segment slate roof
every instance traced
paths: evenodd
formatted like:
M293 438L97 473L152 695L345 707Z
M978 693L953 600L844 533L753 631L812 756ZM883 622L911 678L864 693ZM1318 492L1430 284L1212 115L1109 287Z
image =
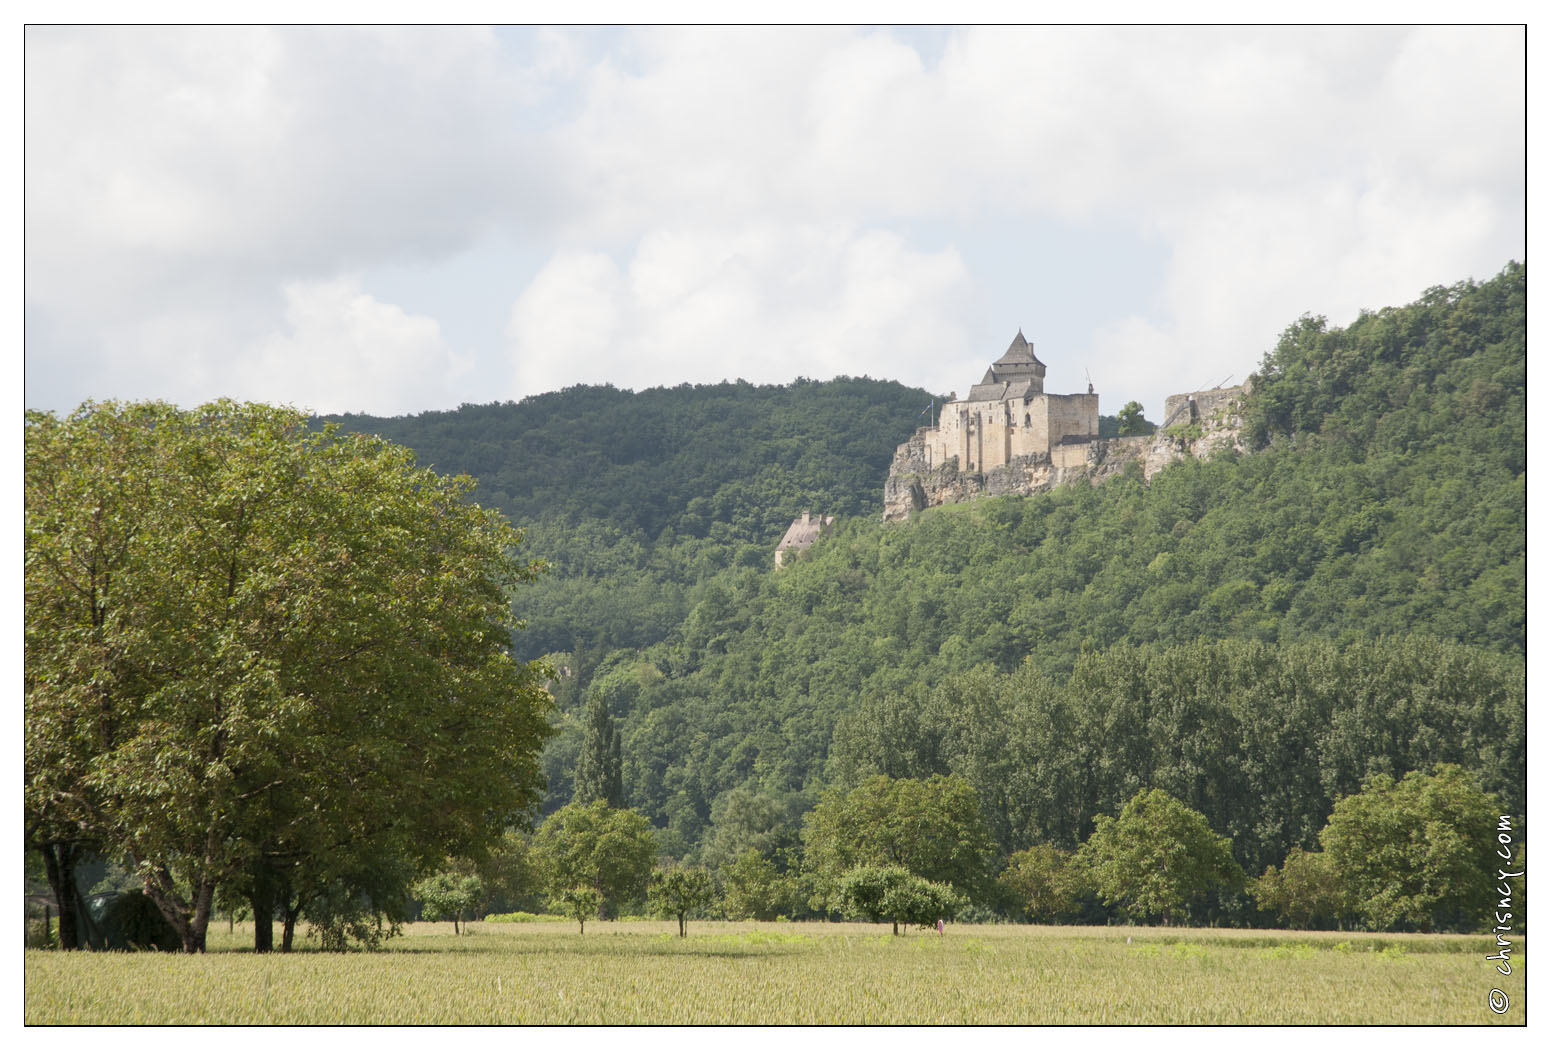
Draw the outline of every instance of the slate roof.
M994 366L1021 365L1037 365L1043 368L1043 363L1038 360L1033 351L1032 345L1026 340L1020 328L1004 354L995 362Z
M1042 392L1045 366L1034 354L1032 346L1023 335L1020 328L1005 353L990 366L982 380L971 388L965 400L970 402L1001 401L1023 399Z

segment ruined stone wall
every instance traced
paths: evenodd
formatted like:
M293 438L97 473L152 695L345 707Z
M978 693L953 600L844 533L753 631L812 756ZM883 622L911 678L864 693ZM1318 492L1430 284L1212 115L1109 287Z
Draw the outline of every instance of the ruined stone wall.
M1163 422L1171 426L1183 426L1202 421L1207 426L1236 417L1249 388L1245 385L1172 395L1166 398Z

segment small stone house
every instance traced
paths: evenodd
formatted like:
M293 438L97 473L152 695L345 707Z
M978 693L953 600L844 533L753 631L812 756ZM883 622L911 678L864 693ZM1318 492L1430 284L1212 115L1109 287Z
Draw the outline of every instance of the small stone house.
M835 516L812 516L809 511L804 511L801 516L793 521L776 548L775 555L775 569L781 569L786 558L810 547L815 542L825 529L835 521Z

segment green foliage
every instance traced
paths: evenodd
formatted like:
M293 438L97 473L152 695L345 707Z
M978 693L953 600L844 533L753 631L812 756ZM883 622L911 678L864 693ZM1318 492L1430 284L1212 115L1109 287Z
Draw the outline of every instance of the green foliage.
M1048 674L1029 664L1006 676L977 671L945 678L936 687L862 701L836 723L831 760L833 776L844 785L877 773L916 778L955 772L966 778L982 800L989 826L1004 851L1012 853L1037 842L1072 850L1087 836L1096 815L1115 812L1142 788L1159 787L1201 813L1232 839L1236 857L1248 872L1278 864L1294 846L1312 848L1337 796L1356 792L1373 773L1399 774L1443 762L1467 764L1519 815L1524 814L1526 686L1522 661L1427 639L1383 639L1344 646L1318 641L1276 647L1230 640L1173 647L1120 647L1084 655L1070 677Z
M610 807L623 807L623 791L621 779L621 759L619 739L609 715L607 705L601 693L595 689L589 696L586 707L584 734L574 777L573 803L585 804L600 800Z
M769 921L781 916L795 916L806 912L809 893L801 875L794 871L782 873L774 862L765 857L754 847L749 847L721 869L723 884L723 911L733 920L751 919Z
M1082 874L1073 863L1070 854L1047 844L1038 844L1010 856L999 881L1002 888L1035 922L1052 923L1078 912L1082 890Z
M571 917L553 913L538 913L523 911L487 914L484 918L485 923L536 923L567 919Z
M994 846L983 819L977 794L964 778L956 774L923 779L895 779L880 775L867 779L847 793L832 788L808 816L803 831L807 865L837 891L843 874L858 866L897 867L931 882L939 882L969 894L983 887Z
M1339 799L1319 840L1354 903L1371 929L1478 930L1492 909L1490 867L1496 859L1494 836L1503 807L1498 799L1482 791L1474 778L1456 765L1443 765L1432 776L1413 770L1398 781L1386 774L1374 775L1359 793Z
M890 922L896 936L901 924L928 927L933 926L939 919L950 918L964 902L949 886L925 879L899 866L858 866L844 872L839 881L839 899L842 909L848 916L865 919L871 922Z
M774 546L794 515L806 506L845 518L880 514L882 482L896 446L910 436L931 393L892 382L843 377L823 382L801 379L783 386L758 386L742 382L631 391L581 386L510 402L400 418L338 417L348 429L372 432L416 449L426 464L479 477L478 499L528 525L532 550L555 567L523 601L529 629L518 643L523 656L560 652L598 655L618 647L643 648L663 640L694 608L702 580L731 569L768 567Z
M1282 924L1299 929L1317 929L1337 926L1352 913L1352 895L1327 853L1307 851L1294 847L1280 868L1268 867L1263 876L1251 881L1250 890L1259 908L1276 915Z
M680 938L686 936L686 921L689 915L703 910L716 899L716 888L709 874L702 868L675 868L653 870L649 879L648 900L657 915L678 920Z
M451 920L454 925L454 933L458 933L460 922L476 917L486 892L484 884L478 875L451 869L441 871L418 881L411 887L411 894L422 902L422 916L429 920Z
M594 887L586 886L565 887L556 893L555 900L556 906L579 923L579 934L584 935L586 921L598 915L603 903L603 895Z
M311 934L318 938L322 952L345 952L353 945L368 950L379 950L385 941L402 934L402 920L408 913L407 886L401 873L395 873L390 866L387 871L363 874L354 879L334 881L306 901L303 912Z
M508 828L477 869L486 889L486 906L494 912L514 912L526 909L530 911L541 908L548 892L543 884L543 876L533 856L530 835L516 828Z
M641 899L656 856L656 845L649 822L643 815L631 810L610 808L600 800L587 804L572 804L546 818L535 834L533 845L534 861L556 899L570 902L563 896L578 887L591 887L599 896L599 908L614 912Z
M1234 860L1228 838L1213 832L1205 817L1158 788L1136 794L1114 818L1102 815L1095 819L1095 830L1077 854L1086 878L1107 903L1121 907L1136 918L1162 917L1166 926L1193 899L1222 885L1243 882L1243 872Z
M1139 402L1129 401L1119 412L1116 417L1116 437L1122 437L1146 435L1151 434L1157 429L1157 425L1146 420L1143 415L1143 407Z
M750 850L765 859L785 858L801 847L794 813L800 801L760 792L743 785L720 794L711 806L710 825L704 836L700 852L700 859L712 870L724 869Z
M26 810L35 843L68 836L132 857L144 886L192 952L202 947L218 884L281 887L293 911L311 900L401 897L376 883L382 871L405 871L452 853L478 855L508 819L534 806L542 790L536 752L547 733L548 702L535 669L512 660L510 588L534 578L538 568L514 556L523 534L467 500L473 482L418 469L410 452L376 439L309 430L295 411L222 401L186 412L161 403L84 405L67 419L29 412L26 423Z

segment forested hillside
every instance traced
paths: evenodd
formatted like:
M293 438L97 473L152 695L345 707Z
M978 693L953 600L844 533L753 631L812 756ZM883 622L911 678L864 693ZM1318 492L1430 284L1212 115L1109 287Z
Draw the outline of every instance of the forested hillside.
M475 499L502 510L528 533L528 553L550 561L551 574L523 596L520 611L529 628L517 641L521 655L645 646L665 638L688 612L696 585L732 567L767 568L782 532L803 508L854 520L880 514L882 481L895 448L913 432L933 394L889 381L844 377L824 382L801 380L785 386L758 386L743 382L624 391L609 387L577 387L512 402L397 418L337 417L347 429L372 432L415 449L423 464L444 472L470 474L480 482Z
M625 801L653 818L664 850L689 857L730 838L778 844L828 784L851 785L874 771L901 777L956 772L975 784L1003 853L1041 842L1070 846L1140 787L1165 787L1233 835L1238 860L1252 871L1312 842L1336 797L1358 791L1366 777L1458 762L1522 814L1525 686L1525 267L1513 263L1491 281L1429 290L1416 304L1365 314L1344 330L1304 317L1263 357L1248 408L1250 453L1174 465L1145 485L1138 472L1102 484L934 509L894 527L879 522L879 498L890 453L912 430L927 393L867 380L626 392L585 387L522 402L398 420L345 419L418 449L425 463L478 475L481 495L529 529L535 553L557 563L549 581L520 595L524 654L552 653L569 672L557 689L566 720L545 756L550 810L569 800L584 695L601 690L621 731ZM791 568L772 573L771 552L783 526L803 508L841 515L839 525Z

